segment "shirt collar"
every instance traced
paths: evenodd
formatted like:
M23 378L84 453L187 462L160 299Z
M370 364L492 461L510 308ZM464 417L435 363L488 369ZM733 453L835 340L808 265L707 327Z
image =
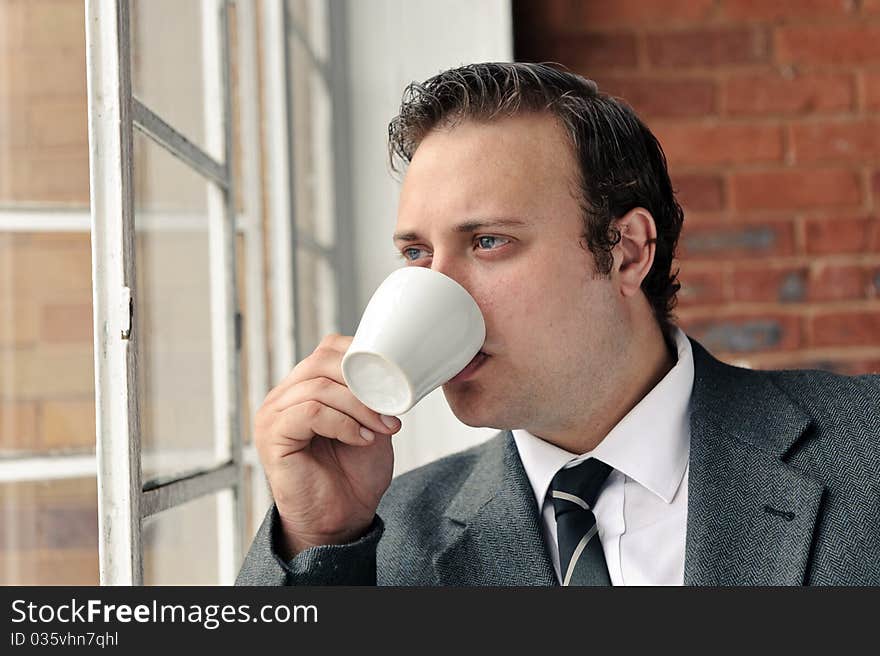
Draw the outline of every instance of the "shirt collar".
M569 462L595 457L638 482L667 503L671 503L681 483L688 462L690 438L689 409L694 377L694 369L691 345L685 333L679 327L673 327L673 335L677 351L677 362L657 385L631 409L593 451L582 454L573 454L521 429L512 431L522 462L540 509L553 477L559 469Z

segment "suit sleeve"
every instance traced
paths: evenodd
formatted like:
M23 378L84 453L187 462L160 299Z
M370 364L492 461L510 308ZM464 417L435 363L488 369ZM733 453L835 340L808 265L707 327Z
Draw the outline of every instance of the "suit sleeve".
M316 546L305 550L289 560L284 560L278 547L279 521L277 510L273 503L260 527L244 560L236 581L236 585L249 586L277 586L286 585L309 586L346 585L376 585L376 551L378 542L384 531L384 524L377 514L366 534L357 540L348 544Z

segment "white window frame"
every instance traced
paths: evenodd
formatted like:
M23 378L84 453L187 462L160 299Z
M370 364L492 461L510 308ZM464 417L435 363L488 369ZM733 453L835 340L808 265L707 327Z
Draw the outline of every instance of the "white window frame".
M95 344L100 581L104 585L143 585L142 525L145 518L203 495L231 490L232 494L218 494L219 581L229 583L241 558L241 530L243 522L243 460L239 413L238 343L236 338L237 294L235 283L235 180L232 169L232 130L229 73L228 3L224 0L202 0L202 23L206 148L202 150L131 94L129 0L86 0L86 15ZM142 482L136 355L139 337L133 317L139 302L134 296L136 269L134 245L133 129L139 130L205 178L208 184L208 203L214 408L214 451L223 464L151 485Z

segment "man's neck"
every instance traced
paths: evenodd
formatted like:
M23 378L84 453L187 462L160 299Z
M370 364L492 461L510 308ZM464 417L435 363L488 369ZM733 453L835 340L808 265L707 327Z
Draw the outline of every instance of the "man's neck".
M667 340L658 326L656 332L652 332L649 338L642 341L642 346L626 360L624 369L618 372L615 383L607 387L608 393L599 405L591 407L586 418L560 430L533 434L569 452L579 454L592 451L631 410L661 381L677 362L677 350L672 336Z

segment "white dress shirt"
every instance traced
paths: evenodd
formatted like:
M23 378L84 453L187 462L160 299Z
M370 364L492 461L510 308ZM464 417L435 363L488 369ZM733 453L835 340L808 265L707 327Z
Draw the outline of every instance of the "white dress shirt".
M673 332L679 360L666 375L608 434L591 453L572 454L523 430L512 431L523 464L543 519L544 535L558 578L561 582L555 513L548 491L553 477L564 465L594 457L611 466L613 470L602 488L594 507L599 536L613 585L683 585L687 511L688 463L690 440L690 402L694 373L691 345L683 331L676 327Z

